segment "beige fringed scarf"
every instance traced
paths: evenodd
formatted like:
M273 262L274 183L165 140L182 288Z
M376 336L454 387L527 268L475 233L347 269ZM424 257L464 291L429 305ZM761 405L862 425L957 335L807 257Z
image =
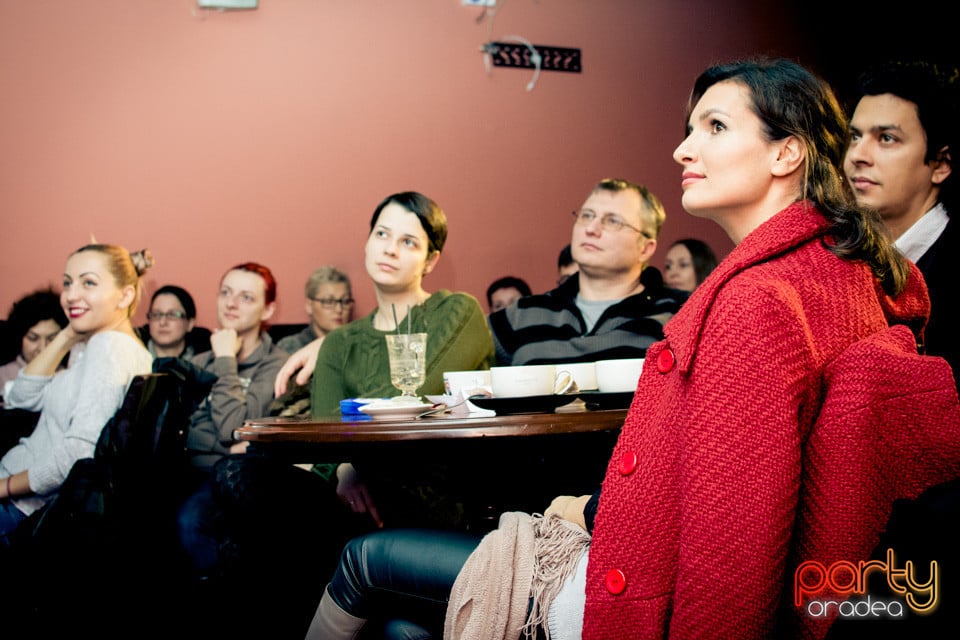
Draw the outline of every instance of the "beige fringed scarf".
M444 631L444 640L514 640L519 637L535 638L537 627L542 628L548 640L547 616L549 605L575 567L583 550L589 545L590 535L581 527L557 516L531 515L519 512L509 512L501 515L498 529L488 533L468 559L455 581L447 608ZM531 597L533 602L528 620L527 613Z

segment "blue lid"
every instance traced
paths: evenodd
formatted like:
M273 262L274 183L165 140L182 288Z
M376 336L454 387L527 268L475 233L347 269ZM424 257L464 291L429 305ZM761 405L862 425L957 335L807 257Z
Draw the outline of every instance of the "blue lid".
M369 418L369 415L360 411L360 407L382 399L380 398L348 398L340 401L340 410L342 416Z

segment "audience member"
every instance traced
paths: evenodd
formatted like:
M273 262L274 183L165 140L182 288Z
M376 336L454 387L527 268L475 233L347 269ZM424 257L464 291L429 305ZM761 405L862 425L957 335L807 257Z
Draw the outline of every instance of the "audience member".
M38 423L32 433L10 449L0 461L0 546L10 546L12 534L31 514L40 509L55 495L73 464L81 458L92 457L100 432L121 404L129 383L135 375L151 373L152 359L130 322L141 295L140 277L152 264L152 257L145 251L131 254L125 249L114 245L89 244L72 253L66 261L60 302L70 321L19 373L10 388L6 400L7 406L40 412ZM64 358L69 355L67 370L57 371Z
M619 179L604 179L593 188L580 209L575 211L571 247L579 271L551 292L521 298L515 305L489 315L499 365L542 364L624 358L644 357L647 347L663 337L663 326L678 310L686 297L685 293L663 289L658 277L656 286L645 286L641 275L656 250L657 238L665 218L664 208L658 198L644 186Z
M305 308L310 324L299 333L285 337L278 341L278 347L291 354L318 338L326 335L334 329L350 322L354 303L349 276L332 266L323 266L312 272L305 285Z
M442 376L443 371L486 369L493 363L493 347L485 317L479 304L473 296L441 290L432 294L423 289L422 278L436 269L447 234L447 216L436 202L419 193L407 192L389 196L376 207L370 222L371 231L366 244L366 268L374 284L377 306L364 321L353 323L329 336L320 349L312 381L312 411L314 416L336 414L343 398L392 396L398 393L391 381L384 334L400 330L428 333L426 380L418 394L442 394L444 388ZM337 493L354 512L369 513L374 522L428 521L422 505L411 504L409 496L402 496L390 480L391 473L378 469L365 469L367 475L377 482L378 491L370 490L351 464L345 463L336 468ZM432 504L427 511L441 521L443 508ZM379 512L386 506L390 513Z
M211 350L198 354L191 359L192 364L218 377L207 398L191 417L187 440L188 453L197 472L196 485L200 487L185 501L178 516L181 541L199 572L203 573L215 563L217 551L212 520L215 516L210 471L215 462L233 450L233 431L248 419L266 415L272 398L273 381L288 355L274 344L266 330L266 324L275 311L277 286L273 274L266 266L248 261L230 268L221 279L217 302L218 328L211 334Z
M378 305L370 315L349 324L336 334L335 346L320 348L325 339L316 340L289 357L276 378L275 395L284 396L291 378L298 384L306 384L313 378L312 413L315 417L338 414L340 400L353 397L389 397L399 394L389 378L389 363L383 338L384 332L398 329L396 322L414 332L427 329L425 322L430 318L426 382L418 392L422 394L440 394L443 390L442 371L488 368L493 361L488 328L476 299L468 294L441 290L431 295L422 289L422 278L436 268L447 233L445 214L434 201L414 191L391 195L377 206L370 223L371 232L367 239L365 261L367 272L374 284ZM389 214L389 226L380 221L381 214ZM411 320L405 323L408 306L412 313ZM364 361L363 370L352 365ZM436 317L444 318L439 325Z
M443 390L443 371L485 369L493 363L493 347L482 310L473 296L443 290L430 294L423 289L422 278L436 269L447 234L446 215L436 202L414 191L390 195L378 205L373 214L365 250L367 272L374 285L378 305L367 317L352 323L294 354L278 375L276 392L282 394L290 377L300 369L298 382L306 383L310 372L300 368L314 363L311 399L313 416L337 415L341 400L354 397L389 397L399 394L390 379L384 333L401 330L428 332L426 380L419 394L441 394ZM372 499L348 463L337 469L338 493L355 512L368 512L379 523L381 519Z
M634 401L612 455L601 494L557 497L542 517L506 513L499 529L479 543L464 535L382 530L349 542L316 612L307 638L353 638L371 616L410 616L412 596L422 605L435 604L429 631L415 637L459 637L494 617L506 627L501 637L518 638L525 623L563 637L724 638L822 637L837 614L812 617L794 603L794 571L802 561L857 563L867 558L894 502L946 477L957 477L960 460L960 409L949 368L943 359L917 355L912 327L920 329L929 310L922 278L889 244L876 218L857 209L841 172L847 122L830 87L791 60L757 60L711 67L697 79L688 104L687 135L673 153L682 168L683 207L693 215L717 221L737 246L666 327L666 338L649 349ZM840 601L848 594L824 588L821 596Z
M578 271L579 267L573 258L571 245L567 244L560 252L558 256L558 275L557 286L563 284L570 276Z
M923 62L891 62L881 64L863 73L860 79L859 96L850 124L850 143L846 151L845 170L859 204L877 210L899 249L923 272L930 296L931 312L925 335L926 353L944 357L952 366L956 377L960 369L960 333L960 311L955 293L956 269L953 261L960 248L960 233L953 216L960 208L957 203L957 179L952 172L952 156L960 147L960 70Z
M951 259L960 248L960 238L953 215L957 209L957 181L952 172L952 155L958 147L960 107L958 96L959 69L925 62L882 62L860 75L857 99L850 123L850 142L845 155L845 170L859 204L877 211L898 249L922 271L930 296L930 316L925 333L926 352L946 359L953 368L954 380L958 381L958 339L956 331L960 318L954 293L955 269ZM915 566L927 567L932 560L940 564L940 593L955 592L960 583L960 557L953 525L960 512L960 484L956 480L933 487L915 500L898 502L871 559L885 561L888 548L899 558L910 559ZM941 606L926 616L913 615L895 625L897 637L951 637L956 634L960 615L956 608ZM839 620L831 629L830 638L882 636L869 622Z
M196 307L192 296L184 288L174 285L165 285L154 292L147 315L148 324L140 329L140 336L145 339L148 350L156 357L182 357L187 358L210 349L210 330L196 325Z
M60 296L49 288L36 291L21 298L12 305L7 321L7 330L12 342L9 346L5 345L6 352L15 355L10 361L0 367L0 401L6 392L6 387L16 378L18 373L52 342L53 338L67 325L67 319L61 306Z
M666 252L664 267L666 287L691 292L710 274L717 265L717 260L712 248L701 240L690 238L686 238L675 241Z
M528 296L532 294L530 287L524 280L513 276L507 276L495 280L488 288L486 293L489 312L492 313L501 309L505 308L521 297Z
M373 466L360 459L353 464L320 463L310 471L260 455L229 456L215 466L215 476L225 480L218 488L225 527L221 548L230 550L223 571L244 581L291 584L291 589L274 588L276 605L288 612L284 620L302 633L317 602L317 593L306 592L290 579L310 567L310 574L328 577L344 543L351 535L380 526L398 526L411 523L457 527L461 510L447 483L456 461L444 460L416 469L401 457L393 465ZM292 355L276 379L281 395L290 377L306 364L300 384L312 383L312 415L325 416L339 413L340 400L357 397L393 397L400 393L391 383L384 335L398 331L428 332L426 380L418 394L443 394L443 371L485 369L494 362L493 344L481 305L469 293L425 290L422 281L437 268L447 236L447 216L437 203L419 192L400 192L387 197L374 208L365 248L365 269L373 284L377 305L371 313L335 330Z

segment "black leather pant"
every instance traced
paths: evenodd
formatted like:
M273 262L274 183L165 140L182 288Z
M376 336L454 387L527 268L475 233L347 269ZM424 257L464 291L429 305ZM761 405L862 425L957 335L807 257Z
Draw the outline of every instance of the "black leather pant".
M380 629L380 636L394 640L424 640L430 638L442 638L443 623L450 592L458 574L482 537L476 535L427 529L389 529L375 532L352 539L345 546L338 566L328 587L331 597L340 608L357 617L371 621L363 637L370 637L369 630Z

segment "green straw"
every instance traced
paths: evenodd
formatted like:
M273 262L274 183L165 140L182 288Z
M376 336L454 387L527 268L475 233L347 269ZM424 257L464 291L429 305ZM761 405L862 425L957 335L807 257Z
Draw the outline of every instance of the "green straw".
M399 334L400 336L400 332L399 321L398 323L395 307L396 306L392 303L391 305L393 313L393 315L395 323L395 328L398 336Z
M412 334L411 333L411 317L410 306L408 303L407 308L407 317L408 335Z

